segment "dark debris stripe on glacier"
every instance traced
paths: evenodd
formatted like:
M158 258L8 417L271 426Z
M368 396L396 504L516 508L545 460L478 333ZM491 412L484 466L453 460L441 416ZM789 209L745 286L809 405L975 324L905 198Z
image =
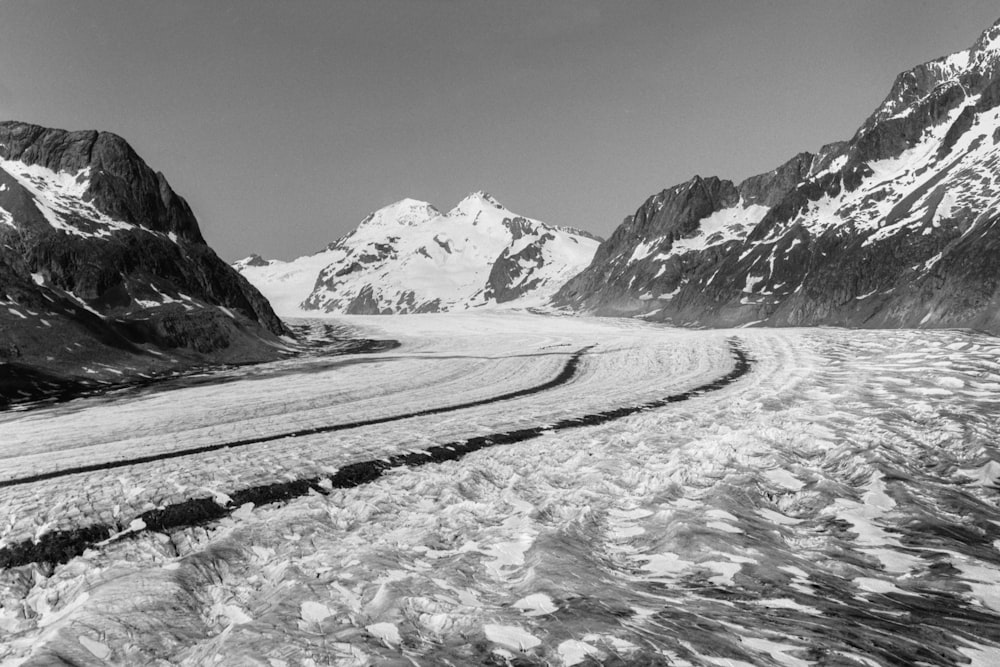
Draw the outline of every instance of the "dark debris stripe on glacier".
M70 475L113 469L226 449L230 449L285 439L341 431L414 418L446 413L537 394L549 390L566 383L574 376L580 359L592 346L587 346L572 354L558 375L545 383L483 399L394 415L296 430L184 449L131 458L60 469L29 476L0 481L0 488L23 485Z
M596 426L639 413L681 402L724 388L750 371L752 360L735 339L728 340L735 367L724 376L689 390L660 399L559 421L553 424L490 434L430 447L424 450L348 464L331 476L309 478L250 487L226 494L232 500L224 507L212 497L195 498L145 512L137 517L144 524L140 531L127 531L128 522L116 526L95 524L71 530L47 533L37 541L27 540L0 548L0 569L42 562L57 563L65 562L117 534L150 531L154 532L200 525L221 519L248 502L257 506L290 500L314 492L325 494L334 489L349 489L375 481L391 469L457 460L470 453L494 446L524 442L550 432L586 426ZM496 397L445 408L436 408L407 415L368 420L365 425L477 406L541 392L565 383L575 375L580 360L592 345L574 352L558 376L541 385ZM312 429L302 433L313 434L359 426L342 424L331 427ZM226 444L167 454L171 456L186 455L233 445ZM162 455L131 460L130 464L167 457ZM254 443L290 436L286 435L254 439ZM38 477L45 479L72 473L62 472ZM13 483L27 483L35 479L24 478ZM236 446L252 441L240 441Z
M161 372L152 371L147 375L136 374L125 380L84 380L67 378L22 364L0 364L0 411L29 410L39 407L64 403L83 398L131 395L151 389L161 391L210 384L214 385L251 379L245 375L226 375L229 371L248 366L262 368L259 363L239 364L203 364L187 367L170 368ZM380 353L398 348L401 344L397 340L357 338L345 333L345 328L332 325L323 325L324 336L310 336L307 326L289 325L296 333L298 352L292 355L307 354L318 358ZM261 377L278 375L283 371L272 369L262 372Z

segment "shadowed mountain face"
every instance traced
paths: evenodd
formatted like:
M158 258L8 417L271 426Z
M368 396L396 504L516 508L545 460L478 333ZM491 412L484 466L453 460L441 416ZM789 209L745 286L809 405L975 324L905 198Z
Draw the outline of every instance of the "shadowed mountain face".
M775 325L824 324L881 327L971 327L1000 332L1000 228L1000 21L985 32L971 48L919 66L898 76L889 95L849 141L825 145L817 155L802 153L775 170L737 183L700 176L651 197L599 248L591 265L558 291L555 304L608 315L633 315L680 324L730 326L758 322Z
M24 398L62 385L119 379L142 372L174 369L193 364L263 360L277 356L285 328L260 293L218 257L205 242L189 205L171 189L164 176L151 170L122 138L109 133L62 131L19 122L0 122L0 393L8 399L20 392Z

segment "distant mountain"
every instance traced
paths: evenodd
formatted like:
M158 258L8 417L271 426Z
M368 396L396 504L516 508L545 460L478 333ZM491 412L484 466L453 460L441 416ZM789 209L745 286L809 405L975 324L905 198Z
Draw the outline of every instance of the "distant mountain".
M276 357L286 330L263 297L209 248L187 203L173 191L162 174L152 171L123 139L113 134L93 131L71 132L18 122L0 122L0 401L46 393L70 385L119 380L130 375L206 363L262 360Z
M588 265L600 240L585 232L553 226L512 213L488 194L479 191L468 196L445 215L428 203L406 198L370 214L356 229L319 253L287 262L251 257L233 264L286 315L306 315L311 312L374 314L433 312L502 304L524 307L543 305L564 282Z
M318 274L335 260L335 256L327 248L317 253L300 257L290 261L263 258L255 253L231 265L264 295L278 314L283 317L308 317L316 314L303 309L302 304L314 288Z
M590 266L558 291L556 305L609 315L633 315L680 324L727 326L747 324L939 327L971 327L1000 331L1000 97L1000 21L985 32L971 48L900 73L887 97L850 140L825 146L816 154L800 154L773 171L737 183L700 176L650 197L598 250Z

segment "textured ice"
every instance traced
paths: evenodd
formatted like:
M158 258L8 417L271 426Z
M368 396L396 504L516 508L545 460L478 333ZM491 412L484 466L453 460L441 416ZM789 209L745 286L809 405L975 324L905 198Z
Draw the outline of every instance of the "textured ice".
M556 612L558 608L552 601L551 598L543 593L535 593L515 602L513 606L529 616L534 616Z
M398 629L395 624L387 622L381 622L366 626L366 630L374 637L376 637L385 643L389 647L400 645L401 639Z
M540 640L523 629L519 627L493 624L488 624L483 627L485 636L489 640L507 648L519 651L525 651L540 645Z
M398 337L403 347L375 358L303 359L240 371L226 383L76 402L0 417L2 469L10 476L90 460L285 431L289 423L315 425L453 403L536 384L558 373L569 351L594 344L571 383L523 399L317 436L290 439L0 490L0 539L4 545L115 512L126 529L142 508L187 497L220 497L249 484L331 473L348 463L627 405L684 391L731 370L726 340L736 336L753 360L750 373L726 388L598 426L551 432L529 441L482 450L456 461L396 470L369 484L302 497L284 504L240 508L220 522L160 534L127 534L55 568L27 566L1 574L0 660L59 654L96 661L80 636L108 647L108 662L203 664L481 664L485 661L566 664L790 665L993 664L1000 638L1000 512L997 505L1000 343L990 336L958 331L847 331L839 329L686 331L639 322L488 314L351 319L369 335Z
M577 665L586 660L590 656L597 658L601 657L601 652L591 645L581 641L569 639L560 643L557 650L563 664L567 666Z

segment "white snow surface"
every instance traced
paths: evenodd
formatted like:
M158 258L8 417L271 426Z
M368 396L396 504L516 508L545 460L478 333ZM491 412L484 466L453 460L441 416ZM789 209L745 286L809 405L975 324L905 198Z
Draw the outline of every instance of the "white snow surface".
M516 257L517 274L511 286L528 288L523 297L500 305L506 308L541 307L555 291L589 264L600 242L572 231L516 215L486 193L476 191L445 214L426 203L407 198L370 214L355 230L322 252L288 262L272 260L267 267L246 266L245 260L235 265L272 303L279 315L302 316L315 312L344 313L361 294L367 294L366 303L382 312L409 313L423 310L444 311L499 305L487 288L490 271L500 256ZM531 245L537 249L538 257L517 256Z
M674 241L669 252L660 255L657 259L665 259L672 255L701 250L733 240L743 240L746 236L760 221L770 209L768 207L755 204L747 204L742 201L731 207L721 209L699 221L699 227L696 233L692 236Z
M307 317L316 315L301 306L312 290L321 271L339 258L341 253L327 249L317 253L300 257L290 261L284 261L275 259L269 260L267 266L253 266L246 263L249 258L233 263L234 267L267 298L275 312L282 317Z
M87 197L91 176L90 167L74 172L57 172L41 165L27 164L18 160L0 159L0 170L8 174L29 193L37 210L46 223L54 229L82 238L107 238L118 232L137 229L137 225L114 218L100 211ZM21 222L14 219L14 215L0 205L0 224L18 229ZM148 232L178 244L179 238L174 232L164 233L147 229ZM0 189L0 193L6 192L8 188L5 183Z
M46 221L54 228L80 237L106 237L117 231L134 228L132 224L114 219L97 210L91 203L84 200L84 194L89 184L89 168L76 173L56 172L43 166L26 164L19 161L0 159L0 168L8 173L33 195L35 205ZM0 221L11 226L16 226L10 213L0 209ZM81 218L86 223L81 226Z
M598 425L547 432L531 440L484 449L453 461L392 470L370 483L266 506L244 507L222 521L169 534L127 534L51 570L29 566L0 579L0 660L13 663L54 653L88 661L178 664L479 664L491 662L725 665L918 664L992 664L1000 615L1000 511L996 503L1000 461L1000 344L995 337L960 331L853 331L834 329L681 330L636 321L479 311L393 318L343 317L364 336L398 338L402 346L382 355L301 358L227 372L226 382L84 399L22 413L0 413L2 479L99 462L463 403L537 385L557 375L572 352L588 347L573 379L548 391L462 410L250 445L0 489L0 547L115 516L126 529L143 510L193 497L216 497L255 484L333 474L345 465L486 434L537 426L690 391L732 371L731 340L752 358L750 372L726 387Z

